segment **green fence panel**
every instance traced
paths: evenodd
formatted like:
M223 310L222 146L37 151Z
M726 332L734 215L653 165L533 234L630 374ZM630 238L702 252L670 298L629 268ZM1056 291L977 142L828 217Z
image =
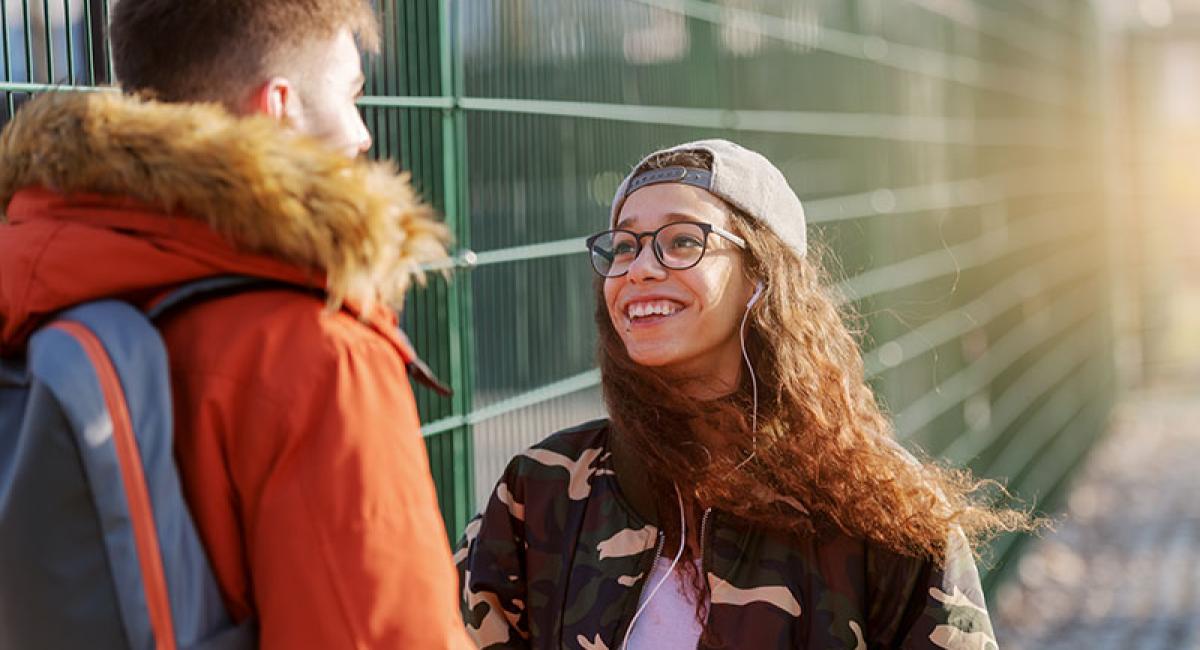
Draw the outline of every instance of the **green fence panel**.
M1095 22L1087 0L1042 3L1032 0L493 0L381 0L383 52L367 59L368 87L361 108L375 139L374 156L396 160L444 215L455 236L456 264L411 293L402 322L421 354L457 393L448 400L416 388L431 462L449 534L458 537L510 457L555 430L604 413L595 366L594 283L583 252L582 238L604 226L612 192L639 155L659 146L702 137L729 137L761 151L779 165L801 197L835 284L860 327L868 375L906 445L1005 482L1019 500L1052 505L1105 425L1115 394L1109 250L1099 133ZM6 119L29 94L65 83L87 89L112 79L103 33L107 2L0 0L3 54L0 119ZM1006 536L991 548L989 586L1004 577L1023 540Z
M508 457L560 425L586 416L596 396L592 362L592 282L568 247L603 224L612 188L638 155L656 146L698 137L722 136L736 139L776 159L804 198L818 234L837 261L832 271L862 323L870 376L907 444L1006 481L1018 497L1034 502L1052 496L1102 429L1113 395L1107 246L1097 152L1091 26L1087 3L1059 3L1052 20L1035 4L973 2L958 12L940 2L712 2L681 0L580 2L477 2L464 5L461 23L466 83L458 103L467 114L473 246L496 265L477 267L475 313L489 324L476 330L476 408L546 384L576 383L578 396L556 395L508 414L506 421L475 424L477 499L484 496ZM991 581L1003 574L1012 542L996 544ZM546 259L559 246L561 266Z

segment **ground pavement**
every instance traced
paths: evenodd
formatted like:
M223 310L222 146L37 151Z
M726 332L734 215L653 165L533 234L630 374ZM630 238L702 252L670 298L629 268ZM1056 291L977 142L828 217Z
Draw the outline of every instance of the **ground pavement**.
M1096 448L1070 490L1065 513L1058 521L1055 529L1029 547L1012 580L1002 587L990 603L1000 645L1005 650L1060 649L1115 650L1200 649L1200 383L1147 389L1130 394L1116 410L1110 434Z

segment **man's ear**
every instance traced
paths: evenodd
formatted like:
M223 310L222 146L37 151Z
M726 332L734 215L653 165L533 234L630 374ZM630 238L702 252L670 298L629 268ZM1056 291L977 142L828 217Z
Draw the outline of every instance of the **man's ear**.
M290 82L285 77L271 77L251 92L247 107L247 113L266 115L276 120L283 121L288 118L295 108L292 104L296 101L295 92Z

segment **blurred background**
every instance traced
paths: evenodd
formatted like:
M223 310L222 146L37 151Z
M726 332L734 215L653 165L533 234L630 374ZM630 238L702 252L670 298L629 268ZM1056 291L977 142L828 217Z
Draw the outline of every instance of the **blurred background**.
M422 355L457 392L448 400L416 387L448 532L456 540L511 456L557 429L603 414L594 359L593 288L582 239L603 227L614 187L642 154L661 146L704 137L726 137L763 152L783 170L804 202L812 232L860 328L868 373L904 444L1005 483L1017 499L1058 522L1042 539L1006 536L985 550L981 565L1004 647L1200 647L1200 516L1194 440L1200 409L1200 83L1200 0L381 0L384 52L366 60L369 82L361 106L376 143L371 155L397 160L456 233L456 269L412 294L402 320ZM64 86L88 89L113 83L104 36L107 0L0 0L0 124L33 94Z

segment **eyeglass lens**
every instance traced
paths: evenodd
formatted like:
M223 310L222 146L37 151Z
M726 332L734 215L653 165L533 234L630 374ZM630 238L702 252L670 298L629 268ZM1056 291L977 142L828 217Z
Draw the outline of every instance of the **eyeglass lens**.
M654 233L652 245L655 256L659 263L667 268L678 270L689 268L699 262L705 252L706 234L702 227L693 223L673 223L665 226ZM592 263L598 273L606 277L614 277L626 273L640 252L639 236L627 231L615 230L600 234L592 242L591 251Z

